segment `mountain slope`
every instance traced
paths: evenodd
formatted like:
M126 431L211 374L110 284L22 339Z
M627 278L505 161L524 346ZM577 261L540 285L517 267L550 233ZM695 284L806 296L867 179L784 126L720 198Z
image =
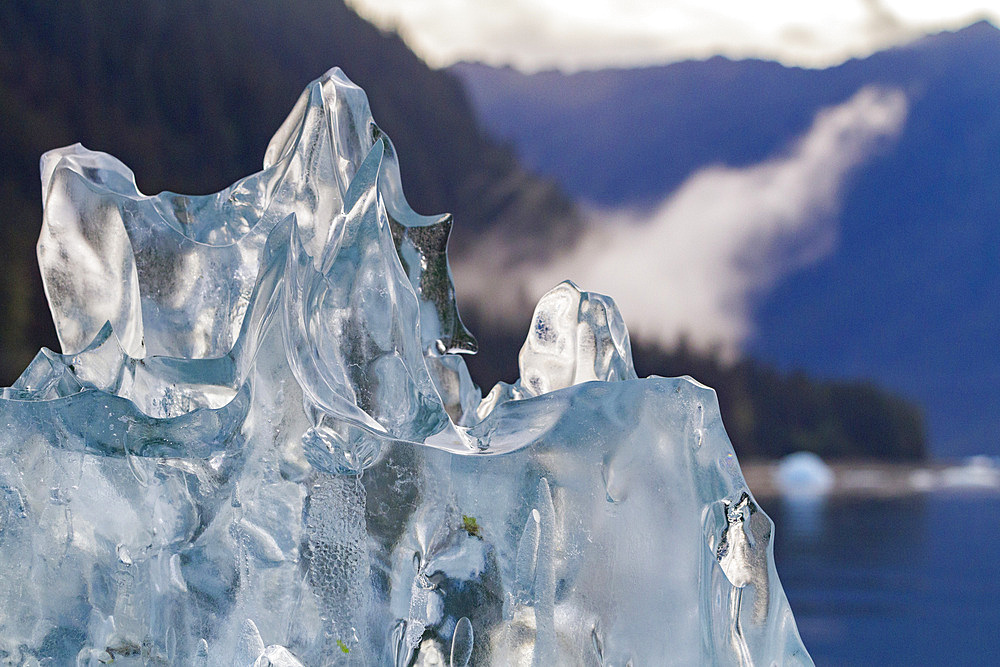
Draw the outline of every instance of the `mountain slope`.
M868 377L919 401L927 410L932 445L940 456L1000 451L1000 354L995 345L1000 329L1000 302L990 299L1000 286L1000 105L1000 30L981 22L956 33L945 33L827 70L803 70L760 61L733 62L721 58L639 70L527 75L466 64L452 69L466 82L480 118L498 137L512 144L528 165L557 180L571 193L606 206L646 204L662 200L699 169L717 164L741 168L783 153L822 108L842 103L866 85L903 90L908 100L908 119L896 142L852 176L837 221L837 246L829 256L780 283L753 305L756 335L745 350L781 365L833 377Z

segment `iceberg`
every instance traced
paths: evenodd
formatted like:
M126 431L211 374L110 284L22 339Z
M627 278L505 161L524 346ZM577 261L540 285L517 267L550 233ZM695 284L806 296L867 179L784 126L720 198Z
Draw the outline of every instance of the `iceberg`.
M833 491L836 481L834 472L816 453L804 451L798 451L783 457L779 462L774 474L774 478L781 495L784 499L800 502L823 499Z
M722 424L714 391L688 378L636 378L626 326L612 299L563 282L540 300L519 359L520 379L481 395L461 357L476 347L458 314L446 253L451 217L417 215L404 200L394 145L373 121L365 93L335 68L308 87L265 151L263 170L212 196L142 195L129 168L111 156L76 145L46 153L41 160L44 213L37 254L62 353L43 349L0 400L0 654L13 665L526 665L809 664L771 556L773 525L749 492Z

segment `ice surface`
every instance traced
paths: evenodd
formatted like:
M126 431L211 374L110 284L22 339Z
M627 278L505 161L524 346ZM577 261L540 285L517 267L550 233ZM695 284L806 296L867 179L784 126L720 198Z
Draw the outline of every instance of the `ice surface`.
M723 428L714 392L688 378L636 380L625 326L612 300L562 283L541 300L520 358L521 381L496 386L484 400L458 354L475 348L458 316L445 252L451 218L417 216L403 199L394 147L372 120L365 94L335 69L309 86L266 150L264 169L214 196L141 195L129 170L114 158L76 145L47 153L42 160L44 219L38 257L64 355L43 350L0 400L0 658L14 665L488 665L810 664L775 572L771 549L772 524L750 496Z

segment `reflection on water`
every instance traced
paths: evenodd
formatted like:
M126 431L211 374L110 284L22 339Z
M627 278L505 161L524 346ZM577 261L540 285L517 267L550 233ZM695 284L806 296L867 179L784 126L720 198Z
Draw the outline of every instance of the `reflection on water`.
M783 513L781 527L783 531L794 531L799 542L809 544L818 542L823 534L827 501L822 497L802 497L793 502L781 501L781 508ZM772 512L772 518L777 522Z
M1000 545L1000 495L938 492L887 498L838 496L806 503L793 503L776 498L763 498L761 504L776 524L774 553L777 568L805 644L818 665L925 664L995 664L1000 662L1000 577L998 572Z

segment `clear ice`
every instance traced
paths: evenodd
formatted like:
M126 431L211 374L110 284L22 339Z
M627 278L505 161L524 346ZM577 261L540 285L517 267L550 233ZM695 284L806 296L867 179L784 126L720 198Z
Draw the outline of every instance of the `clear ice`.
M612 299L562 283L540 300L519 359L521 380L481 396L462 360L476 345L459 318L445 251L452 218L416 215L404 200L394 146L373 121L364 92L335 68L308 87L265 151L263 170L212 196L142 195L122 162L78 145L52 151L41 158L44 216L37 254L63 354L43 349L0 401L0 658L12 665L525 665L810 664L772 562L772 524L749 493L722 424L714 392L688 378L636 378L625 325Z

